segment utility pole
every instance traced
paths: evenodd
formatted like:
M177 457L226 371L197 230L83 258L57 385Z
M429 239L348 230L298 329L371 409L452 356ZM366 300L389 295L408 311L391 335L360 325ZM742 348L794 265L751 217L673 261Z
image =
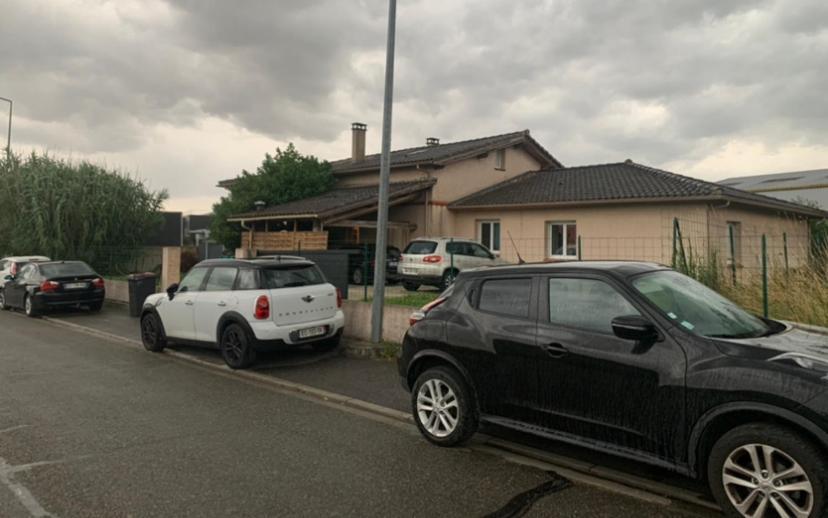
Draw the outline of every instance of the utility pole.
M9 117L8 124L7 141L6 152L8 164L8 167L11 167L11 137L12 123L13 101L11 100L0 96L0 100L4 101L9 103Z
M372 328L371 339L373 343L379 343L382 339L386 275L386 258L387 250L389 190L392 117L395 51L396 9L396 0L389 0L389 11L387 44L382 142L382 147L378 201L377 229L375 259L374 294L372 309Z

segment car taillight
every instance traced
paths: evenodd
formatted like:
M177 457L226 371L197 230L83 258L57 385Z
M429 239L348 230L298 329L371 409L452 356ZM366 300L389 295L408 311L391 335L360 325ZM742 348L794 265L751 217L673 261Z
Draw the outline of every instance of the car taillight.
M423 258L423 262L426 263L440 263L442 260L442 256L436 255L428 255Z
M105 287L105 281L101 278L97 278L92 281L93 288L98 289L104 289Z
M40 291L45 293L56 292L60 287L60 283L53 281L43 281L40 286Z
M409 319L409 325L412 326L418 322L426 318L427 314L432 310L442 304L448 300L447 298L439 298L427 304L420 309L412 313Z
M341 308L342 306L342 293L340 289L336 287L336 294L337 308Z
M257 299L255 307L254 317L258 320L264 320L269 318L270 314L270 309L269 300L267 296L262 295Z

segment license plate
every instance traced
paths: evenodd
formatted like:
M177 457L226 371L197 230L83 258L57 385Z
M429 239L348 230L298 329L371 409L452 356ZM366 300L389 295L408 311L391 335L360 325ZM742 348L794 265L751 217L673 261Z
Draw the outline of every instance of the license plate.
M65 289L85 289L89 286L88 285L87 283L66 283L64 286Z
M326 334L327 330L326 326L311 327L313 328L302 329L298 331L298 338L303 339L310 338Z
M408 274L415 274L416 272L416 270L411 268L403 268L403 273Z
M394 261L390 261L392 262L389 262L389 266L394 267L398 266L398 262Z

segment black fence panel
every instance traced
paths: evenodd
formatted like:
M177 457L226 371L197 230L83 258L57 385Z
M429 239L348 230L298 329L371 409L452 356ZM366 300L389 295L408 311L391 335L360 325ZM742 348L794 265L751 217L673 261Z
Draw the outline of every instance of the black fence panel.
M286 251L259 251L258 256L288 255L301 257L310 260L317 264L325 276L327 280L341 291L343 298L348 298L349 278L349 257L354 250L295 251Z

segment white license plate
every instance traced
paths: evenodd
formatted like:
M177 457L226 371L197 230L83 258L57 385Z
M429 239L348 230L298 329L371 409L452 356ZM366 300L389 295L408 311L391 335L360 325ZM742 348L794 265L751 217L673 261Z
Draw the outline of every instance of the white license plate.
M403 268L402 270L404 274L416 274L416 270L412 268Z
M389 266L394 267L398 266L398 262L394 261L390 261L392 262L389 262Z
M67 289L85 289L89 286L88 285L87 283L66 283L68 284L64 284L64 288Z
M311 327L313 328L302 329L298 331L298 338L303 339L310 338L326 334L327 330L326 326Z

